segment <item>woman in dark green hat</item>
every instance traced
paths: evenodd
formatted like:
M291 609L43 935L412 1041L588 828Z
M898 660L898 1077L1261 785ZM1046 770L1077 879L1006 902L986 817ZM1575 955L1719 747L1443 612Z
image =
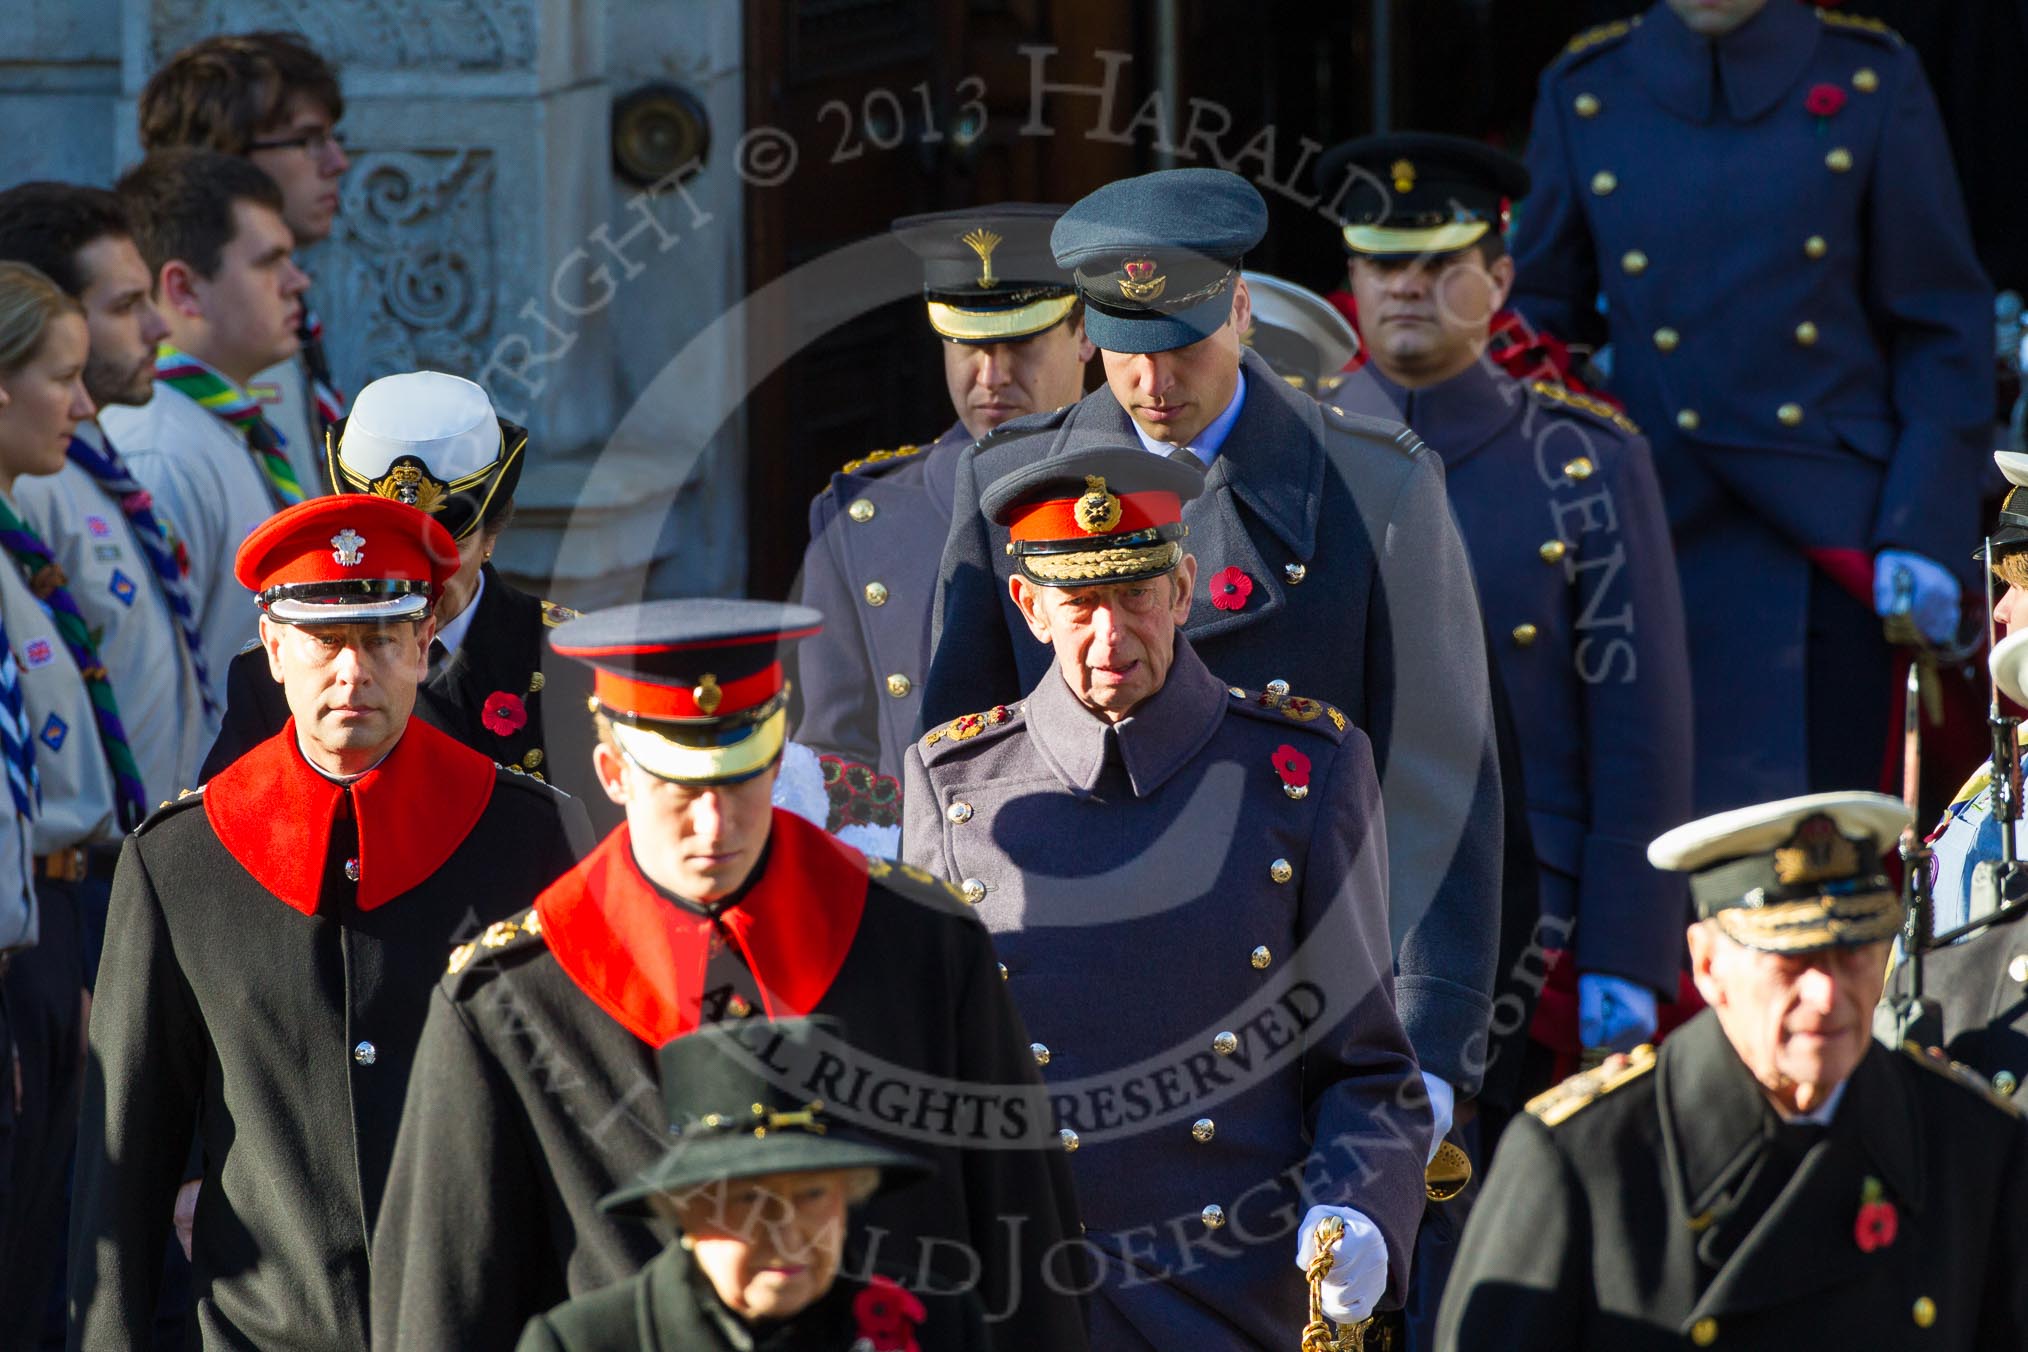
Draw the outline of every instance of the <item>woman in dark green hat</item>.
M849 1209L880 1192L917 1182L932 1171L926 1160L875 1143L782 1083L779 1069L816 1045L841 1045L845 1034L835 1019L812 1018L713 1025L666 1044L658 1056L673 1145L655 1165L599 1202L601 1210L671 1221L680 1236L633 1278L568 1301L529 1321L516 1352L967 1352L988 1347L980 1304L967 1290L952 1294L916 1293L873 1271L848 1246Z

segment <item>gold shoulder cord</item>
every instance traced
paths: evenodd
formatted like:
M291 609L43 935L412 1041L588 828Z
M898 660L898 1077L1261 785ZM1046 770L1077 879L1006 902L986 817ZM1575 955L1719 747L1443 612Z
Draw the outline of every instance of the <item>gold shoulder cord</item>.
M1309 1291L1309 1320L1302 1333L1300 1352L1365 1352L1365 1332L1373 1322L1370 1318L1334 1331L1332 1322L1324 1316L1322 1302L1322 1285L1335 1263L1334 1245L1344 1236L1344 1220L1333 1215L1320 1223L1317 1232L1317 1253L1306 1269Z

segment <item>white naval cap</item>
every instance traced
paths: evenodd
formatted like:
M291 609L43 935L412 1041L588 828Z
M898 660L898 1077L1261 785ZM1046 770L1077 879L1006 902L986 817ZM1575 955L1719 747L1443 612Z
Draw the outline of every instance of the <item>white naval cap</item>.
M417 371L381 377L363 388L327 442L327 469L333 488L340 492L364 492L401 501L429 513L461 540L492 516L497 504L511 499L520 471L527 432L497 415L484 389L470 380L443 372Z
M380 377L361 390L349 409L338 449L344 466L369 479L384 476L401 456L415 456L437 480L452 482L484 469L499 457L500 434L497 418L486 392L474 382L442 372L418 371Z
M1914 820L1902 800L1874 792L1825 792L1727 810L1677 827L1650 842L1647 857L1657 868L1688 873L1698 917L1713 920L1736 941L1762 950L1791 953L1874 942L1893 935L1904 915L1898 895L1881 869L1881 856Z

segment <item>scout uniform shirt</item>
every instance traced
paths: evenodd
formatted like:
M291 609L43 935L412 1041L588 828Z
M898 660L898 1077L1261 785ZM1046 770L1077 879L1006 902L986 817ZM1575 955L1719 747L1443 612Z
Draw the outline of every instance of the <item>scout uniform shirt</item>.
M198 791L156 812L126 843L116 877L90 1041L92 1059L78 1144L71 1260L72 1347L147 1346L174 1196L184 1178L193 1121L204 1158L191 1273L199 1347L354 1351L367 1345L368 1250L429 994L452 945L527 904L540 886L573 864L572 834L588 834L574 801L413 721L380 765L341 785L305 761L292 723Z
M37 599L13 558L0 553L0 607L20 674L27 731L34 744L35 765L42 790L31 833L34 855L41 856L72 847L117 845L122 835L116 812L114 783L85 680L44 604ZM74 598L79 586L74 581L70 586Z
M15 496L21 515L43 541L68 578L68 589L92 629L118 701L122 724L152 805L198 783L199 762L217 727L206 714L193 663L178 622L121 506L84 467L68 460L57 474L17 480Z
M187 583L204 641L206 665L212 679L214 704L225 707L225 676L232 659L257 632L258 613L249 594L233 577L233 557L244 537L276 511L277 501L241 433L168 384L157 380L150 403L140 407L110 406L100 411L99 423L128 462L135 477L147 485L183 537L191 563Z
M1123 721L1110 725L1079 702L1053 667L1025 701L933 728L909 753L904 857L957 883L991 931L1052 1097L1077 1181L1088 1245L1102 1277L1092 1299L1092 1346L1105 1349L1294 1348L1300 1337L1307 1294L1290 1225L1318 1202L1357 1208L1387 1240L1390 1304L1402 1301L1424 1200L1429 1121L1416 1064L1394 1007L1384 829L1368 739L1336 708L1298 695L1227 688L1180 637L1165 685Z

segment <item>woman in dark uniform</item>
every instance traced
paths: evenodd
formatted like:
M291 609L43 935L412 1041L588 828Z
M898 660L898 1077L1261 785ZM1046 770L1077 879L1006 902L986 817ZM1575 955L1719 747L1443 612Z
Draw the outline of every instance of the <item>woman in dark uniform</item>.
M658 1163L600 1202L603 1211L663 1218L675 1224L680 1237L635 1276L531 1318L517 1352L703 1352L707 1349L830 1352L859 1348L945 1352L988 1347L980 1304L971 1294L914 1293L874 1271L845 1245L848 1210L875 1194L917 1182L932 1171L927 1160L871 1142L762 1070L798 1049L843 1038L836 1019L815 1018L718 1025L668 1043L659 1053L662 1093L675 1142Z
M458 545L460 565L437 604L438 639L416 709L418 717L505 766L544 779L554 763L566 766L562 785L589 806L605 804L589 776L589 735L579 733L589 682L575 663L557 662L545 673L546 632L576 615L571 609L517 590L499 575L489 561L510 518L527 442L525 430L497 416L483 388L441 372L419 371L384 377L369 384L328 436L325 463L330 491L372 493L424 509L451 533ZM282 727L288 708L257 646L235 658L228 671L225 722L200 772L206 781ZM545 720L545 708L571 712ZM564 684L546 693L549 678Z

